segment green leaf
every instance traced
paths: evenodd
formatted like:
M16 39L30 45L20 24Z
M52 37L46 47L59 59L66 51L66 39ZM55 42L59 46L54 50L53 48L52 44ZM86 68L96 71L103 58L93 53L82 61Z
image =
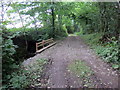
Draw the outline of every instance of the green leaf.
M115 64L114 64L111 66L115 69L118 69L119 67L119 65Z

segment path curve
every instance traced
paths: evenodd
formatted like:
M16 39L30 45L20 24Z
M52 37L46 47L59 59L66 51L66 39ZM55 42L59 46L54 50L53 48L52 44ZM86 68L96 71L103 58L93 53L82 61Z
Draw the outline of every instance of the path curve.
M95 84L97 84L98 88L118 88L118 77L117 73L110 68L109 65L104 62L90 49L88 45L86 45L82 39L77 36L70 36L65 39L61 41L54 46L35 56L23 62L25 63L22 64L26 65L30 65L29 64L34 62L36 59L40 58L44 58L52 60L52 65L51 65L46 73L49 77L49 82L48 86L52 88L59 88L72 87L76 88L83 87L80 79L74 75L68 72L67 67L69 63L75 60L81 60L85 61L88 66L94 71L96 79Z

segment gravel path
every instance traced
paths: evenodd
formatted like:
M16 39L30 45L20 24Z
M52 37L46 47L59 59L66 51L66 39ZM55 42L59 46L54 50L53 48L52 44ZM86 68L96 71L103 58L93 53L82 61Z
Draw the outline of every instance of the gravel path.
M83 87L82 84L82 79L81 81L79 77L77 77L68 71L67 68L68 64L74 61L75 60L81 60L85 61L88 66L94 71L94 76L92 78L94 82L93 82L96 86L98 88L118 88L118 76L115 71L114 71L105 63L97 56L96 55L84 42L84 41L77 36L70 36L65 39L61 41L54 46L35 56L23 62L24 65L28 65L32 63L37 59L41 58L45 58L53 61L52 62L51 66L48 69L46 73L46 76L49 76L48 83L47 87L56 88L74 87L75 88Z

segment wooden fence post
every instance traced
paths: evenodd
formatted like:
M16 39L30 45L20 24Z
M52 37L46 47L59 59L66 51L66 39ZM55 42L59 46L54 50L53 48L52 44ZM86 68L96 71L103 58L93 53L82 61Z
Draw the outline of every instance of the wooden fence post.
M44 40L42 41L43 47L44 49Z
M36 51L38 51L38 44L36 42Z

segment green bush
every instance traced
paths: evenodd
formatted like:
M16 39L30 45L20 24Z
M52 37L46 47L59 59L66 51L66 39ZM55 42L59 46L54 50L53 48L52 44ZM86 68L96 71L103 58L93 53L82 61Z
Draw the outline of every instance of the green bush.
M56 26L55 34L55 38L59 38L68 36L67 30L65 26L62 26L60 31L59 27Z
M13 56L14 55L16 51L15 48L17 48L17 46L13 44L13 40L11 39L16 35L12 36L8 34L10 33L8 33L6 28L3 28L2 37L2 68L3 78L3 82L6 81L6 75L10 74L12 70L13 67L11 67L14 63L15 65L15 62Z
M37 79L39 79L42 73L43 69L43 65L46 64L47 64L47 60L45 59L36 59L38 60L34 61L34 63L28 65L28 66L17 65L13 64L15 65L10 65L15 69L12 69L16 72L13 72L9 75L6 76L8 81L7 80L7 84L3 84L3 88L2 86L3 89L12 88L26 88L31 86L32 85L38 85L38 83L41 84L39 83L41 82L37 82Z
M120 68L120 63L119 65L120 60L119 55L119 51L118 42L116 41L111 41L113 42L108 42L107 46L105 46L103 50L103 47L99 53L98 53L103 59L104 60L107 62L112 63L112 67L116 69L119 68ZM97 52L98 52L98 51L97 50Z
M10 88L22 88L26 87L30 84L30 80L28 80L26 75L24 74L19 74L21 73L22 73L22 71L18 74L16 73L12 73L9 85Z
M101 44L100 39L101 38L103 34L101 33L95 33L91 34L81 35L82 38L85 39L86 43L88 43L95 51L100 57L101 55L101 58L105 61L109 63L111 63L112 67L115 69L119 69L120 68L120 64L119 51L120 53L119 48L118 41L114 38L116 37L112 37L111 40L111 41L104 43Z
M49 33L46 33L46 30L33 30L29 31L25 34L27 34L27 40L33 41L31 40L36 41L40 41L45 40L49 38Z
M9 30L12 35L16 34L14 33L19 33L19 37L23 39L25 39L25 35L28 42L29 41L33 41L31 40L36 41L40 41L48 39L53 37L53 33L55 36L55 38L59 38L68 36L67 30L65 26L61 26L61 31L58 25L56 25L54 33L53 32L51 26L39 28L37 28L37 30L34 28L25 28L25 30L22 29L24 28L14 28Z
M66 26L67 30L68 33L73 34L74 32L74 27L72 26Z
M103 33L91 33L93 34L88 34L82 35L84 34L80 35L82 39L83 38L84 38L87 44L88 43L90 45L94 45L98 44L101 37Z

